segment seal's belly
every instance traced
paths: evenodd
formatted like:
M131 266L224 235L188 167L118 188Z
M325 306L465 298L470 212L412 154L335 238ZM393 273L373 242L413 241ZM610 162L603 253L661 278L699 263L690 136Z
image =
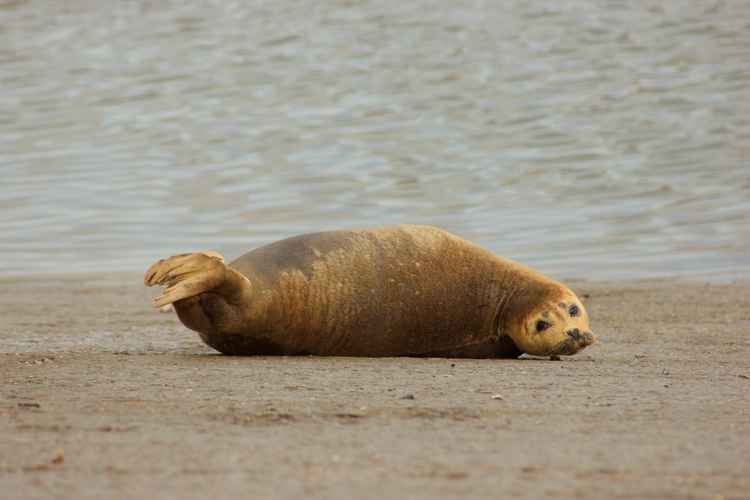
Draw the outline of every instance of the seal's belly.
M473 249L455 244L439 230L430 239L421 234L419 241L406 231L381 239L377 235L345 232L323 233L289 239L252 251L229 265L245 274L257 288L258 299L268 302L263 314L249 318L245 336L263 335L286 352L328 355L367 355L371 356L426 355L465 348L490 350L498 338L493 319L495 308L491 266L486 254L474 254Z

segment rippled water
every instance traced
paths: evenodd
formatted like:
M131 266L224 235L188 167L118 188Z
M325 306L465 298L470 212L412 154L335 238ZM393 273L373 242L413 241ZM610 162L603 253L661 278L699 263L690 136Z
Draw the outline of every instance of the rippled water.
M745 1L453 1L344 1L86 2L0 1L0 274L99 270L141 270L159 256L196 249L216 248L231 258L257 245L304 231L405 222L436 224L558 277L629 278L665 275L720 279L750 277L750 5Z

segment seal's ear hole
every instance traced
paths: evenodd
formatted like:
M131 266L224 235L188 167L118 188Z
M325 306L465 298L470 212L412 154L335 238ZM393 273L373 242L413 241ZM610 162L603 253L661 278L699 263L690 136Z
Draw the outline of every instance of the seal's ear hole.
M549 322L543 320L539 320L536 324L536 328L537 332L542 332L548 329L551 325Z
M569 309L569 313L571 317L575 317L579 315L579 309L577 305L571 305Z

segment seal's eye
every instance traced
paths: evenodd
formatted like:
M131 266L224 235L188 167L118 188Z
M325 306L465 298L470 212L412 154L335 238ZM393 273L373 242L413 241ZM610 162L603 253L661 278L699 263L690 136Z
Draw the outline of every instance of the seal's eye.
M536 328L537 332L542 332L548 329L551 325L550 323L542 320L538 320L536 324Z
M579 309L577 305L571 305L569 309L569 313L571 317L574 317L579 315Z

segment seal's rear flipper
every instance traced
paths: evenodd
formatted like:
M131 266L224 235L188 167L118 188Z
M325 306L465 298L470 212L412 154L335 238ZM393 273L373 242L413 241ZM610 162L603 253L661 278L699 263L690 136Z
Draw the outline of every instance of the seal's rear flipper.
M152 265L145 273L144 282L146 286L162 285L166 287L162 294L153 299L153 305L157 308L162 308L177 301L195 296L205 292L213 290L222 295L239 295L250 282L242 275L225 265L223 257L215 252L199 252L190 254L183 254L160 260Z

